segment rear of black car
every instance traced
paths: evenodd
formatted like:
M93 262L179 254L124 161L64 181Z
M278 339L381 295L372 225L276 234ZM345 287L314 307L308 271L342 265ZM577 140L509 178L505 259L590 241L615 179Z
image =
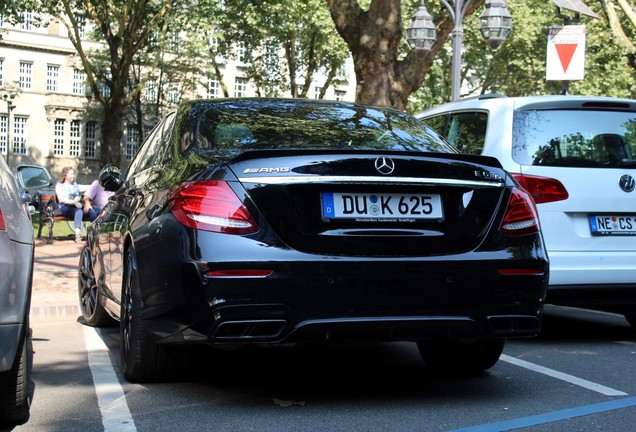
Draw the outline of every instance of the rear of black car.
M177 111L175 126L159 151L153 176L146 171L137 177L148 179L134 195L123 186L116 197L134 196L140 208L127 210L132 229L123 243L138 275L142 324L157 345L201 343L223 346L342 341L416 341L428 364L444 364L450 354L468 351L454 360L484 370L498 360L505 338L534 336L539 332L549 267L534 203L493 158L461 155L413 117L396 111L331 102L250 99L190 102ZM130 379L146 379L155 373L136 370L125 374ZM450 343L455 349L438 349L438 343ZM128 184L135 184L135 174L130 173Z
M187 261L185 281L197 281L196 291L204 294L188 305L186 316L197 315L198 320L180 323L188 328L189 339L216 343L273 343L358 337L387 340L416 340L441 337L529 336L539 332L541 307L548 273L547 261L532 201L518 188L493 158L460 156L428 130L415 135L408 117L394 111L354 110L344 103L340 106L277 102L264 111L258 105L233 102L192 108L198 113L196 138L186 151L220 160L174 188L169 199L172 216L194 231L184 248L197 251L197 260ZM177 305L171 297L168 304L155 305L158 312Z

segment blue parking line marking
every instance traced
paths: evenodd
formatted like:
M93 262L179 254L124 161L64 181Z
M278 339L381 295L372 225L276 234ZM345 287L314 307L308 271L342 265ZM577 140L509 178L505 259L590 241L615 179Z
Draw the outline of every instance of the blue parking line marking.
M448 432L503 432L526 427L535 426L568 419L625 408L636 406L636 397L631 397L611 401L588 405L541 414L504 421L474 426L453 430Z

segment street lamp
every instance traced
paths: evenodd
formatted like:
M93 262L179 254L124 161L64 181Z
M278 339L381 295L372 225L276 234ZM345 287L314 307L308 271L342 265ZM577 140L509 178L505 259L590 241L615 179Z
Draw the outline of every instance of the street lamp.
M7 166L9 163L10 150L11 146L10 139L11 117L11 113L16 106L11 103L16 96L16 94L12 92L10 93L6 93L1 96L6 101L7 105L7 137L6 158Z
M425 58L432 49L432 47L437 37L436 28L431 16L428 12L424 4L424 0L421 0L421 2L417 12L413 15L411 23L407 27L406 31L407 41L415 53L417 57L421 59Z
M493 0L486 4L486 8L480 16L480 32L490 47L494 49L498 48L512 30L512 18L503 0ZM470 1L458 0L440 0L449 12L453 20L454 27L451 33L453 39L452 46L453 50L452 59L451 94L451 100L459 99L461 83L461 71L463 36L463 28L462 23L469 5ZM425 29L436 28L424 5L424 0L422 0L417 13L413 15L412 20L406 29L407 41L416 54L418 58L424 58L430 51L435 41L436 32L431 39L430 32L425 35Z

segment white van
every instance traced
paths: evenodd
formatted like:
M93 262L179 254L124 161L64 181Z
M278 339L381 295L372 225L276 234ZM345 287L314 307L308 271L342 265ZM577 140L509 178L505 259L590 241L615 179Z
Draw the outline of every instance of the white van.
M464 153L489 155L498 158L502 164L534 198L539 211L541 225L550 260L550 276L547 303L610 310L624 314L632 326L636 327L636 173L636 100L566 95L555 96L508 97L495 94L459 100L430 109L416 115Z

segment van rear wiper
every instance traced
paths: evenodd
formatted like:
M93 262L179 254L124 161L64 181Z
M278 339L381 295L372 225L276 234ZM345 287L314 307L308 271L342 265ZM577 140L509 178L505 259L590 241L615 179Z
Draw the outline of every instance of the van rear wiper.
M622 160L618 162L617 166L620 167L631 168L635 168L636 166L636 160L632 159L622 159Z

